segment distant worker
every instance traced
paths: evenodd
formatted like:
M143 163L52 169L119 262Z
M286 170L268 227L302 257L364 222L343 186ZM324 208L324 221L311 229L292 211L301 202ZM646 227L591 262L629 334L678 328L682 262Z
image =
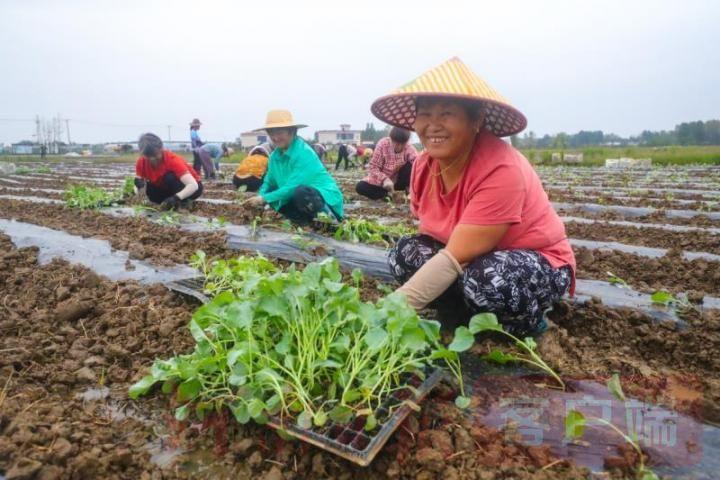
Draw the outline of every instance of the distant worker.
M42 144L40 150L41 156L41 160L45 160L47 155L47 146L44 144Z
M206 143L197 149L197 152L200 157L203 167L208 164L212 164L212 171L209 176L206 170L206 177L215 179L220 172L220 161L222 157L228 157L234 153L233 149L226 146L215 143Z
M389 137L381 139L377 144L368 167L368 175L361 181L357 183L356 188L357 193L374 200L382 199L394 191L405 191L409 189L412 166L418 154L414 147L409 142L411 131L394 126L390 131Z
M268 161L269 153L267 148L261 145L252 148L247 157L241 161L236 170L232 180L234 186L239 189L243 186L250 192L257 192L262 184L263 180L268 168Z
M199 135L199 130L202 124L199 119L195 118L190 124L190 131L191 149L193 153L193 167L199 176L204 168L206 178L214 178L214 168L212 168L212 162L208 162L207 158L203 159L199 150L204 144Z
M203 188L199 175L190 167L182 157L170 151L163 148L163 142L156 134L146 133L139 138L139 147L141 154L136 163L136 176L134 183L138 191L144 191L150 201L156 204L160 204L163 209L177 209L181 207L187 207L202 194Z
M357 153L357 150L351 144L340 143L338 146L338 158L335 166L335 170L338 170L341 163L344 159L345 170L348 170L348 162L352 167L353 159Z
M258 195L246 201L246 205L259 207L267 203L275 210L297 224L306 225L316 218L319 213L325 213L338 220L343 219L343 199L342 194L336 183L311 147L304 140L297 136L297 130L306 126L295 122L290 111L284 110L272 110L267 115L265 126L257 130L267 132L276 148L269 157L268 168Z
M312 145L313 149L318 156L321 161L324 161L326 156L327 150L323 145L319 143L316 143Z

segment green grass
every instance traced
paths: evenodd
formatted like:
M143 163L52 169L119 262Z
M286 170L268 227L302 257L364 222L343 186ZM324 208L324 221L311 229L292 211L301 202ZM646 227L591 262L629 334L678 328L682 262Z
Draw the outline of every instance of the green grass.
M575 154L580 153L584 154L583 166L595 166L604 165L605 159L610 158L628 157L635 158L651 158L654 165L720 164L720 146L669 146L667 147L591 147L576 149L566 149L565 153ZM551 164L551 156L553 152L560 152L560 149L522 149L522 153L535 164Z

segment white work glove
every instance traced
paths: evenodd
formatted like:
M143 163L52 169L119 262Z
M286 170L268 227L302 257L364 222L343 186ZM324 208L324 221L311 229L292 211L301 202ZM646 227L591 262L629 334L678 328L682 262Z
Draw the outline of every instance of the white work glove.
M393 192L394 190L394 184L392 180L388 177L383 181L382 186L383 188L389 192Z
M264 205L265 204L265 200L261 195L257 195L250 198L244 202L244 205L252 207L260 207Z
M406 296L408 305L418 311L423 309L428 304L441 295L457 278L463 271L461 266L450 252L446 249L442 249L427 262L403 285L395 291L403 293Z

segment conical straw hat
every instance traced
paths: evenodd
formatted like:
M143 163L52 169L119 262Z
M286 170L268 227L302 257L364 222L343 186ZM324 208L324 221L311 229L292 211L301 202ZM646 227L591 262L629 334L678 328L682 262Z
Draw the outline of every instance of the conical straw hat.
M302 128L306 127L307 125L296 123L294 120L291 112L287 110L270 110L267 114L266 121L264 126L252 131L261 131L276 128L285 128L289 127Z
M379 119L391 125L413 130L416 115L415 102L418 97L443 97L467 99L482 102L485 112L485 127L498 137L509 136L520 132L526 127L527 121L524 115L510 104L503 96L472 71L459 59L459 58L455 57L430 70L409 83L378 99L372 104L371 111Z

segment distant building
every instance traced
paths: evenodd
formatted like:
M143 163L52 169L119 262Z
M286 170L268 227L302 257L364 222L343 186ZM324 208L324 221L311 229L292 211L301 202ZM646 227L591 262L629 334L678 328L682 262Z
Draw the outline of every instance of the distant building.
M354 130L350 129L351 125L347 124L340 124L341 130L321 130L316 132L317 142L324 145L334 145L340 143L344 143L357 144L361 142L361 130Z
M268 135L264 131L256 132L247 132L241 133L239 140L242 148L248 149L264 143L268 143L269 141Z
M11 150L12 154L21 155L40 154L40 145L27 142L23 141L18 143L11 144Z

